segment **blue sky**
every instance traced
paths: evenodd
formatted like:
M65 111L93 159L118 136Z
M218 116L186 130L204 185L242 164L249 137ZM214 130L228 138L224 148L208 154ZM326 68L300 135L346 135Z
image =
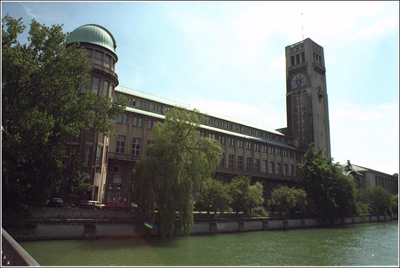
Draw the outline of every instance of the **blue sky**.
M117 42L117 54L119 58L116 68L121 85L194 106L203 110L215 112L270 128L281 128L286 126L286 93L284 48L289 45L308 37L324 47L329 104L332 155L337 162L345 163L348 158L352 163L392 174L399 172L399 2L322 2L297 2L78 2L2 2L2 17L7 13L16 18L22 17L27 26L33 18L46 25L63 24L64 31L70 32L83 24L99 24L111 31Z

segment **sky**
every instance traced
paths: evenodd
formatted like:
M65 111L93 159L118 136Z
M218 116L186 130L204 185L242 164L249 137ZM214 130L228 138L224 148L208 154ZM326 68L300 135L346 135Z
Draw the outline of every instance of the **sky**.
M399 2L348 1L330 2L321 1L271 2L250 2L2 2L2 17L8 13L15 18L22 18L27 27L33 19L48 26L62 23L64 31L69 32L84 24L98 24L108 29L116 39L118 60L116 67L120 85L193 106L201 110L225 115L264 127L275 129L286 127L286 94L285 47L309 37L324 48L331 137L331 153L334 161L344 164L349 160L354 164L391 174L399 172ZM26 41L28 26L20 40Z

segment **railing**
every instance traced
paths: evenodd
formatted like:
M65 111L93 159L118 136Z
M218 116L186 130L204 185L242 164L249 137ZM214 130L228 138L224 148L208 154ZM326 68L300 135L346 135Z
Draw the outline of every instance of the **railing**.
M114 71L107 67L93 63L93 67L104 72L109 74L113 76L118 80L118 76Z
M24 250L2 227L2 266L40 266L36 261L36 260L31 257L29 253Z
M119 153L112 152L108 152L108 157L111 158L123 160L132 161L138 160L140 157L135 155Z
M216 171L219 172L225 173L240 174L250 176L255 176L268 178L272 179L285 180L295 181L298 179L295 177L286 175L276 174L272 174L264 172L247 170L245 169L234 169L228 168L218 167Z

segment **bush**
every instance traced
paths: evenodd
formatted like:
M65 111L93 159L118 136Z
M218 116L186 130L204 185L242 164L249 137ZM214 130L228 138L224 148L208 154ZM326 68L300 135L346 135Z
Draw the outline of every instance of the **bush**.
M252 214L250 215L255 216L264 216L262 217L268 216L268 214L264 207L263 206L260 206L256 207L252 209Z
M356 205L356 214L359 215L368 215L372 212L370 211L372 210L370 205L362 202L357 202Z
M373 212L387 214L391 214L392 212L392 194L381 186L373 186L368 188L361 193L361 197L364 202L370 205Z

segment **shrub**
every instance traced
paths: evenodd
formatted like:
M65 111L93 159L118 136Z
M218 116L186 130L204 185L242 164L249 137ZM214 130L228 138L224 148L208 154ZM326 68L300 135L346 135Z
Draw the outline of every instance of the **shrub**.
M264 207L263 206L259 206L252 209L252 216L268 216L268 214Z

